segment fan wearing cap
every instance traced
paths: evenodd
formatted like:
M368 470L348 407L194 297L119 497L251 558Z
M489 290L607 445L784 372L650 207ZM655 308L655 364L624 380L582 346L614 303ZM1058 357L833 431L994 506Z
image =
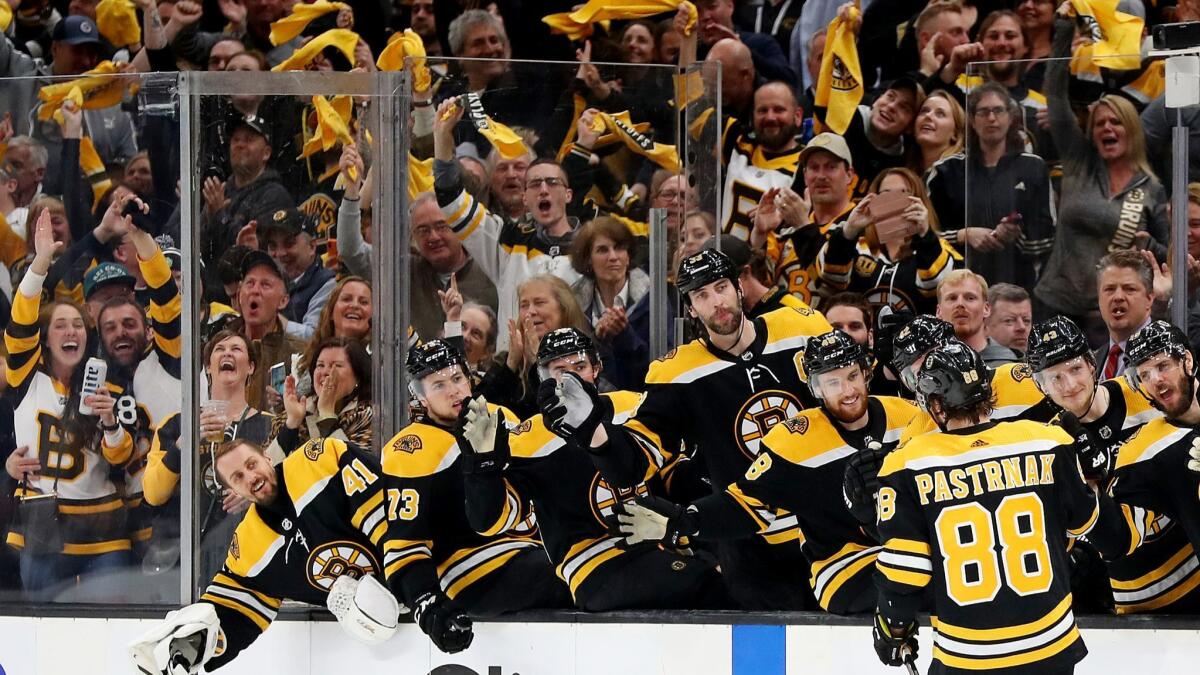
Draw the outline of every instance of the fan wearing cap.
M873 629L876 653L884 664L896 666L916 660L918 611L932 602L935 617L931 672L1069 672L1087 653L1072 614L1070 563L1064 541L1106 531L1117 510L1109 498L1089 488L1079 470L1078 441L1059 427L1029 421L993 422L990 413L994 404L988 370L978 352L956 340L934 349L925 357L915 383L920 402L942 431L915 438L886 456L879 474L878 531L883 546L877 560L879 598Z
M1058 316L1036 325L1031 333L1027 357L1039 388L1067 413L1075 416L1095 447L1101 449L1103 464L1097 467L1084 466L1085 474L1099 477L1112 471L1127 441L1134 438L1147 423L1163 416L1144 397L1130 388L1126 378L1117 378L1097 383L1095 373L1097 367L1085 336L1072 320ZM1139 544L1134 548L1123 548L1119 555L1107 561L1107 575L1110 580L1112 602L1118 614L1149 612L1196 612L1200 598L1200 569L1182 526L1170 516L1130 504L1120 504L1128 523L1137 524ZM1121 481L1107 481L1106 485L1117 502L1123 502L1125 484Z
M136 279L126 269L123 265L111 262L102 262L91 268L84 277L83 288L86 309L92 320L96 320L102 307L108 302L116 298L133 298Z
M71 76L79 74L94 67L99 59L100 34L93 20L83 16L70 16L56 21L50 35L49 60L32 57L24 48L18 48L13 38L6 34L0 34L0 78L31 78L23 80L14 80L0 84L0 111L10 112L15 133L21 135L30 133L30 112L37 104L37 91L41 86L36 77L55 75Z
M211 175L205 178L202 188L204 204L204 222L202 248L206 260L217 260L226 250L237 242L240 231L252 223L262 227L280 209L294 208L294 201L283 184L279 173L268 165L274 153L268 122L258 115L233 115L228 122L228 158L231 176L225 181Z
M801 548L812 569L810 584L820 607L837 615L869 611L875 604L874 567L878 543L865 533L858 519L874 522L874 510L868 507L866 515L850 513L841 494L849 458L862 451L881 457L895 447L902 430L919 410L912 404L899 398L868 396L871 374L870 355L866 348L841 331L831 331L808 340L802 360L808 388L821 405L804 410L772 428L762 441L759 455L744 475L721 491L683 507L660 501L626 507L630 515L620 517L622 532L630 545L646 541L676 541L680 536L713 540L734 540L758 533L770 533L781 519L792 517L799 522ZM860 491L871 492L871 488L860 484Z
M315 332L323 308L337 283L333 270L324 267L317 253L317 219L294 208L276 210L266 220L260 220L257 230L260 241L289 279L289 302L281 313L287 322L285 330L289 335L306 340Z
M273 406L267 404L277 401L281 402L280 393L269 387L270 368L280 363L290 371L293 356L304 353L305 342L288 334L285 329L288 321L280 314L289 302L286 277L276 261L264 251L252 250L243 257L241 264L242 279L238 285L237 302L241 316L228 322L228 327L246 334L259 352L259 364L250 380L247 398L251 406L257 409L266 409Z
M469 373L461 352L446 341L435 339L410 349L406 364L410 393L423 412L382 446L382 464L389 490L398 495L384 548L383 570L390 588L403 603L411 607L427 603L446 612L467 612L479 616L493 616L524 609L564 607L570 602L566 587L555 575L545 550L533 535L533 522L516 523L504 534L481 535L471 527L465 507L464 474L476 471L497 470L507 462L506 435L490 448L477 441L468 453L455 433L469 411L495 425L516 425L519 420L506 409L472 397ZM422 624L436 645L445 651L458 651L453 642Z
M828 132L815 136L799 155L806 189L803 197L790 189L770 190L763 197L756 212L750 242L755 248L764 248L776 271L776 275L789 291L808 303L817 304L820 299L820 277L817 258L834 223L844 220L855 206L849 195L855 180L854 159L844 137Z
M723 608L726 594L714 564L656 545L625 546L612 531L623 504L662 488L668 477L660 455L648 456L644 472L633 477L638 484L632 491L610 487L585 449L560 437L551 428L572 422L561 408L548 415L536 415L512 431L491 423L486 416L474 417L463 426L459 446L476 470L464 471L467 516L474 529L487 535L500 534L520 524L532 506L543 542L559 577L569 586L577 607L587 611L644 608ZM563 328L548 332L539 345L537 357L542 383L539 396L553 396L556 388L596 389L602 368L594 342L577 328ZM601 395L617 424L629 418L641 397L634 392L619 391ZM498 447L511 449L507 461L488 461Z
M799 354L810 337L832 330L821 315L807 308L784 308L751 320L743 311L738 269L725 254L708 248L682 260L675 280L690 316L702 324L703 335L650 364L645 397L633 418L618 426L591 410L601 404L596 396L570 397L560 401L574 418L589 422L570 431L571 441L588 448L602 461L637 467L647 461L646 454L673 457L684 443L694 448L713 490L720 491L743 476L760 452L762 438L777 424L810 406L800 375ZM807 565L796 544L798 533L794 518L779 518L766 535L721 544L720 560L733 600L746 608L775 609L804 607L809 590L798 570ZM637 470L604 474L619 489L633 489L637 483L627 477L640 475ZM545 415L553 401L539 401Z

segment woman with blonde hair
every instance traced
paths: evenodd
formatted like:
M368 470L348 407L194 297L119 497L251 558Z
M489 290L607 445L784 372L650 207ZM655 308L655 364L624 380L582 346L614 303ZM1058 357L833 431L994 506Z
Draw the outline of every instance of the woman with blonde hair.
M849 291L861 294L876 310L885 305L895 310L907 310L916 313L931 313L936 305L936 289L939 281L960 263L961 257L939 235L937 218L922 180L909 168L895 167L883 170L871 183L867 194L843 222L830 229L826 242L818 256L818 267L822 281L838 292ZM880 195L903 194L906 204L898 217L910 230L903 236L894 238L875 230L881 214L872 212L873 205L878 206Z
M1081 131L1068 99L1069 72L1066 59L1076 29L1067 4L1055 21L1054 58L1047 66L1046 82L1051 128L1065 165L1054 245L1035 292L1048 314L1058 313L1073 317L1080 326L1099 327L1095 265L1107 252L1138 247L1150 249L1161 262L1166 260L1169 229L1166 192L1148 163L1145 138L1139 117L1132 104L1120 96L1106 95L1091 105L1084 127Z
M910 150L908 168L918 175L924 176L936 162L962 152L964 148L965 132L965 114L962 107L949 92L939 89L930 93L920 107L914 122L914 136L916 143L909 146Z

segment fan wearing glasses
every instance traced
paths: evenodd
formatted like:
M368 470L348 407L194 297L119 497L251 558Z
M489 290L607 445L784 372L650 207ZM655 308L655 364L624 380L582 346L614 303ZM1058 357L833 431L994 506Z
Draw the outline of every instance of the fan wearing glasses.
M491 211L464 188L460 166L454 161L456 144L455 129L462 117L463 107L457 98L450 98L438 107L434 122L435 190L438 204L451 228L496 287L501 301L498 308L499 328L498 352L507 350L511 337L530 329L517 323L514 301L517 287L528 278L542 274L551 274L571 285L581 277L572 266L568 255L571 243L579 227L579 220L567 214L573 195L566 173L558 163L550 159L538 159L530 163L524 178L524 215L514 221L501 213Z

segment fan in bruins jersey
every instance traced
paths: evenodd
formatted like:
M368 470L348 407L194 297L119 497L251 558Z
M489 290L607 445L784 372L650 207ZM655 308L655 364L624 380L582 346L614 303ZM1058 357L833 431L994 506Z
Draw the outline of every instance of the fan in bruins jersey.
M474 458L466 456L454 433L471 393L467 366L461 352L443 340L432 340L410 350L407 366L412 394L421 404L423 416L398 432L383 448L383 467L390 493L398 500L389 511L391 535L384 547L385 576L405 604L419 604L422 598L434 597L438 606L463 607L478 616L492 616L524 609L565 607L571 603L565 586L556 576L544 549L533 535L533 523L515 526L503 535L481 536L471 527L466 513L463 471ZM506 409L494 407L510 425L518 423Z
M810 584L821 608L837 614L867 612L875 606L874 567L878 546L846 509L841 493L846 461L858 448L894 448L903 428L918 411L914 405L899 398L869 396L870 358L867 349L839 330L810 339L802 360L810 389L822 406L808 409L774 427L764 438L759 455L744 476L719 493L701 499L683 508L662 500L647 499L627 507L628 515L618 515L627 543L678 541L681 536L699 539L734 539L769 530L776 519L793 513L799 522L801 547L811 566Z
M1030 336L1027 357L1039 387L1059 406L1076 417L1090 435L1092 443L1105 450L1103 470L1111 472L1125 443L1147 423L1162 417L1142 396L1132 390L1124 378L1096 383L1096 363L1085 337L1073 322L1063 317L1056 317L1036 325ZM1154 611L1194 613L1199 605L1200 565L1182 527L1165 513L1152 513L1139 506L1121 504L1128 523L1137 524L1139 545L1133 550L1122 550L1120 556L1108 561L1107 568L1115 610L1119 614Z
M271 625L284 598L328 607L350 636L372 645L389 639L396 629L401 605L382 583L382 544L389 538L387 513L399 505L386 491L379 461L368 451L331 438L308 442L274 467L261 447L244 440L228 441L217 450L214 462L219 480L251 504L233 536L224 567L213 579L197 603L172 613L129 646L136 665L147 675L209 672L230 663ZM412 605L415 620L439 647L450 652L467 648L473 637L470 619L461 612L426 600Z
M661 487L663 455L649 455L642 483L632 490L615 489L600 475L587 450L557 435L573 422L562 408L552 408L550 416L536 415L509 433L481 398L472 401L460 446L463 450L467 516L474 528L486 536L501 534L524 519L531 504L543 542L560 578L569 586L578 608L590 611L641 608L720 608L727 605L723 584L713 562L654 545L626 546L610 530L623 503ZM594 386L602 367L593 341L575 328L561 328L546 334L537 353L542 398L553 396L556 387L582 389ZM640 395L623 390L600 395L613 424L623 423L636 408Z
M1126 351L1127 377L1131 385L1165 416L1150 420L1122 445L1118 453L1109 492L1121 507L1124 523L1117 551L1106 550L1103 541L1094 542L1108 558L1113 554L1138 555L1140 547L1154 546L1159 535L1156 529L1161 513L1169 516L1186 535L1194 560L1194 548L1200 544L1200 512L1197 508L1197 495L1200 491L1200 462L1188 463L1189 455L1200 459L1200 441L1195 430L1200 421L1200 403L1197 399L1197 376L1195 358L1188 348L1188 337L1179 329L1164 321L1155 321L1144 327L1128 340ZM1179 566L1161 590L1131 583L1127 588L1133 600L1152 603L1150 608L1189 602L1199 581L1196 573L1181 562L1186 554L1181 549L1173 562ZM1160 577L1167 571L1157 568L1153 573ZM1186 464L1194 470L1184 470Z
M646 377L647 389L634 417L619 426L589 414L602 403L595 397L574 397L564 402L573 418L592 420L572 433L574 442L590 449L607 481L621 489L634 489L645 477L646 454L672 456L684 444L694 449L694 464L702 466L713 490L719 491L743 476L758 454L762 440L772 427L810 406L798 394L802 389L800 352L811 336L832 330L821 315L807 308L777 310L750 321L743 313L736 269L725 254L708 248L682 260L675 280L691 315L703 324L705 334L652 363ZM735 601L746 608L781 609L802 607L809 592L798 570L807 565L795 543L798 531L794 515L776 520L763 537L719 543L719 557L726 582Z
M884 664L898 666L916 659L918 609L932 589L933 663L930 673L1045 673L1068 672L1087 654L1073 617L1066 538L1086 535L1101 517L1098 496L1087 487L1079 470L1080 459L1093 457L1095 451L1057 427L1031 421L993 422L989 416L993 403L989 373L981 357L964 344L951 342L929 353L915 381L919 401L943 432L921 435L887 456L879 475L878 527L883 546L878 558L879 602L874 627L875 648Z
M34 258L14 294L11 320L5 331L8 394L13 402L16 446L29 449L15 451L23 468L17 498L53 499L55 516L42 522L19 522L8 534L7 543L21 551L21 577L28 599L51 599L60 583L73 577L129 565L131 548L122 497L109 475L129 459L132 449L132 438L117 422L114 397L105 385L84 403L92 407L93 415L83 415L79 410L85 360L94 347L94 335L88 330L83 309L68 301L52 301L38 319L42 288L53 257L63 244L54 241L48 209L38 215L33 234Z

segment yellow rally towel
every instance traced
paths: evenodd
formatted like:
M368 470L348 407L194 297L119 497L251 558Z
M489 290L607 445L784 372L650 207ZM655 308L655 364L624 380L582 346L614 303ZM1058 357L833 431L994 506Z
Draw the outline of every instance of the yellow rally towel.
M93 194L92 208L94 212L102 197L113 187L105 166L89 137L85 136L81 139L79 158L79 164L85 178L91 186Z
M648 158L660 166L674 173L678 173L681 168L678 155L675 146L662 144L653 141L630 122L628 112L619 113L614 115L601 112L597 117L602 118L609 131L614 134L623 144L633 152Z
M393 34L388 44L377 59L377 67L381 70L392 71L404 70L406 57L411 57L413 65L413 89L417 92L423 92L428 91L431 85L431 73L426 64L426 54L422 39L410 29L406 29L401 33Z
M667 12L675 12L679 4L678 0L589 0L586 4L572 12L547 15L542 20L555 32L565 34L572 40L578 40L592 35L592 24L608 20L631 19L643 18ZM695 5L685 0L689 18L685 31L689 36L694 29L698 15Z
M332 103L322 95L314 95L311 100L316 114L316 128L313 134L304 144L300 158L308 157L320 151L328 151L340 144L349 144L354 142L349 130L349 123L353 102L349 96L336 96Z
M837 134L843 134L851 121L863 96L862 72L859 62L853 26L836 17L828 25L826 41L818 77L814 92L814 102L816 106L825 108L825 126ZM855 19L860 15L856 7L852 12Z
M1084 81L1099 83L1103 83L1103 77L1098 64L1094 56L1095 43L1086 43L1080 45L1072 54L1069 65L1070 73L1077 79Z
M433 158L418 160L409 152L408 159L408 175L407 186L410 203L419 194L432 191L434 186L433 167Z
M2 212L0 214L0 262L9 267L25 257L27 250L24 238L16 234ZM7 4L4 0L0 0L0 4ZM25 223L20 223L19 226L24 227Z
M101 0L96 7L96 23L100 33L111 43L117 47L121 47L136 44L141 41L141 30L134 5L131 0Z
M477 93L469 93L459 100L458 105L465 105L465 116L475 127L498 151L500 155L506 159L515 159L531 153L521 137L508 127L491 119L484 110L481 99Z
M289 41L300 35L311 22L329 13L351 8L348 4L341 2L329 2L325 0L317 0L311 4L299 3L295 4L291 14L272 23L269 37L271 44L276 46Z
M273 68L272 72L281 72L295 70L303 70L319 54L327 47L334 47L343 53L349 62L353 63L355 59L354 53L359 37L357 33L347 29L331 29L313 39L297 50L287 59Z
M0 32L6 32L11 24L13 17L13 12L12 7L8 4L7 0L0 1Z
M1140 68L1141 63L1140 51L1144 20L1138 17L1117 11L1118 0L1070 0L1084 31L1090 32L1094 45L1092 53L1099 66L1116 70L1128 70Z
M125 94L127 79L114 76L118 71L118 67L110 61L103 61L93 69L85 73L79 78L65 82L42 87L38 94L42 104L38 112L39 120L46 121L50 119L74 90L78 89L81 97L81 102L77 100L83 109L97 109L110 107L121 103Z

